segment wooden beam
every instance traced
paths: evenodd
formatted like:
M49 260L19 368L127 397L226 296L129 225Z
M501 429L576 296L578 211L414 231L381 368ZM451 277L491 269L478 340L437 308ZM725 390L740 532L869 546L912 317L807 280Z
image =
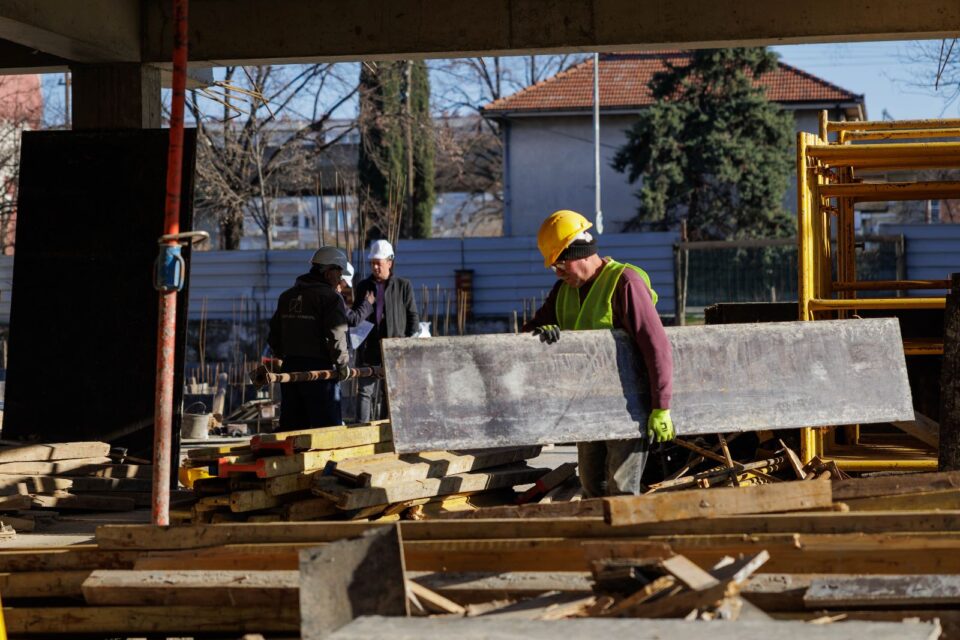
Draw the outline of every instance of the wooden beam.
M858 478L835 481L831 483L834 501L844 501L881 496L889 496L954 489L960 489L960 470L950 472L924 473L883 476L868 478Z
M584 539L684 535L833 534L936 533L946 531L960 531L960 511L893 512L819 512L733 516L621 526L611 526L596 518L573 519L431 520L401 522L405 541L422 540L557 538L580 538ZM307 522L301 523L242 523L165 528L148 525L103 525L97 528L96 541L101 550L140 549L144 550L193 549L231 544L274 544L323 542L358 536L368 529L386 526L378 523L346 522ZM4 554L0 551L0 572Z
M8 462L0 463L0 474L23 475L86 475L90 471L99 471L105 466L112 467L121 465L112 465L109 457L94 457L50 462L33 461L19 462Z
M66 630L73 634L135 634L161 633L190 635L205 633L239 633L246 632L297 633L299 629L299 613L296 607L252 606L231 606L212 602L210 606L174 606L164 607L142 606L4 608L3 613L8 634L48 637L62 633Z
M27 599L36 598L81 597L81 586L86 578L90 575L91 570L42 571L24 571L13 573L0 573L0 588L5 602L11 599Z
M365 445L342 449L322 451L309 451L289 456L281 455L234 462L223 462L219 464L218 475L225 478L234 473L253 473L260 478L269 478L303 472L321 470L330 462L371 455L391 448L389 443Z
M838 577L820 577L813 579L803 599L804 604L810 609L825 609L867 607L922 607L942 605L957 605L960 601L960 575L910 575L892 576L858 575Z
M257 434L251 439L250 446L253 451L276 450L288 455L301 451L335 449L390 442L392 438L389 421L384 420L367 424L349 425L270 434Z
M297 607L299 600L299 575L297 571L270 570L265 569L257 571L213 571L205 570L151 571L135 570L131 571L101 570L93 571L82 583L82 594L88 604L99 606L190 606L202 602L222 602L237 606L260 606L267 602L282 607Z
M77 442L23 445L19 446L0 447L0 463L34 461L50 461L70 459L80 459L98 457L106 457L110 450L110 444L103 442Z
M659 522L726 515L799 510L828 507L832 504L831 486L828 482L790 482L773 485L694 490L684 492L635 496L621 496L604 499L605 518L608 523L616 526L649 522Z
M355 478L359 487L387 487L393 483L416 481L432 478L441 478L489 468L534 458L540 454L542 448L536 445L526 447L510 447L469 451L432 451L396 456L379 456L371 458L356 458L343 460L336 465L335 474Z
M411 500L421 498L529 484L534 482L548 472L548 468L532 468L524 464L435 478L412 481L380 484L376 486L361 488L349 488L335 482L331 483L321 482L314 487L314 492L334 501L340 509L350 510ZM324 477L321 481L329 479Z
M0 572L12 573L17 572L63 572L100 569L131 569L141 552L126 550L102 550L93 545L77 545L71 547L23 549L0 551Z
M847 500L843 503L847 505L851 511L901 511L956 510L960 509L960 489L950 489L948 490L916 493Z

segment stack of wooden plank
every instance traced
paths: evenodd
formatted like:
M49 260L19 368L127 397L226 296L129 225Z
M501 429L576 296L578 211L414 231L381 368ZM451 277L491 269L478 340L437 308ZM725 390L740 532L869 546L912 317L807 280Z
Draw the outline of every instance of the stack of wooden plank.
M501 504L514 498L513 486L531 484L550 470L530 467L524 461L537 456L541 447L519 447L468 452L432 452L399 455L392 453L390 424L384 421L366 424L257 435L246 444L227 447L209 447L190 451L184 465L189 468L205 467L212 476L193 483L197 500L189 512L180 511L179 520L200 523L247 521L257 522L344 519L398 518L407 510L441 502L443 509L472 508L499 490L509 490L505 497L492 499Z
M911 618L942 623L946 639L960 636L960 509L909 511L835 511L836 501L870 507L857 501L960 491L959 474L927 474L840 481L815 480L581 501L601 504L599 515L553 518L381 522L229 523L174 527L115 525L98 528L96 545L0 552L0 590L4 595L6 625L14 636L48 637L61 630L102 635L232 633L297 634L299 550L359 536L370 529L399 526L408 580L424 613L506 620L551 620L573 616L735 619L739 622L787 620L831 621L843 638L845 620L894 621Z
M60 511L129 511L138 506L150 504L152 466L137 464L117 464L111 456L110 444L100 442L80 442L33 444L15 444L9 442L0 447L0 521L18 531L33 531L37 525L48 521Z

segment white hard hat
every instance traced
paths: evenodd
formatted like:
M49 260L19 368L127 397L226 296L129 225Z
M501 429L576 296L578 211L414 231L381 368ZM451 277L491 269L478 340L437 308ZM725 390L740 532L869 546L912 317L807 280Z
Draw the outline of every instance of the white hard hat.
M393 247L389 241L380 239L375 241L371 244L368 256L368 260L383 259L394 259L394 251Z
M348 287L353 288L352 280L355 272L353 265L349 262L347 262L346 267L343 271L341 276L341 280L345 282Z
M315 265L329 265L338 267L343 270L346 270L348 262L345 254L340 249L333 247L320 247L314 254L310 262Z

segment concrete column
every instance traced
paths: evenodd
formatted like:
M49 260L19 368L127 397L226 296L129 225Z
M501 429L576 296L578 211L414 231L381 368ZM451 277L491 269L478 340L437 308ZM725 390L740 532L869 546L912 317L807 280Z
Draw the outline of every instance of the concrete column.
M951 471L960 470L960 273L952 273L951 278L951 288L946 300L945 319L944 351L941 374L940 396L939 471Z
M112 64L81 64L71 65L73 91L72 112L73 129L136 129L159 128L161 124L160 70L156 67L137 63L116 63Z

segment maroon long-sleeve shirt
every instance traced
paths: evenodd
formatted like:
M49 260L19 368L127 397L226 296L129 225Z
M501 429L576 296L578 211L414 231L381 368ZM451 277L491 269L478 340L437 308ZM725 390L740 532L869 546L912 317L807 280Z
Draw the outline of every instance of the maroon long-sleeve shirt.
M671 345L653 303L650 291L640 275L630 268L624 269L616 285L611 303L614 327L622 329L632 336L643 357L649 377L652 408L669 409L672 393L672 381L673 363ZM550 292L543 305L523 327L523 331L529 331L539 326L558 323L556 312L556 301L562 281L558 280ZM582 305L596 278L580 287L578 291Z

